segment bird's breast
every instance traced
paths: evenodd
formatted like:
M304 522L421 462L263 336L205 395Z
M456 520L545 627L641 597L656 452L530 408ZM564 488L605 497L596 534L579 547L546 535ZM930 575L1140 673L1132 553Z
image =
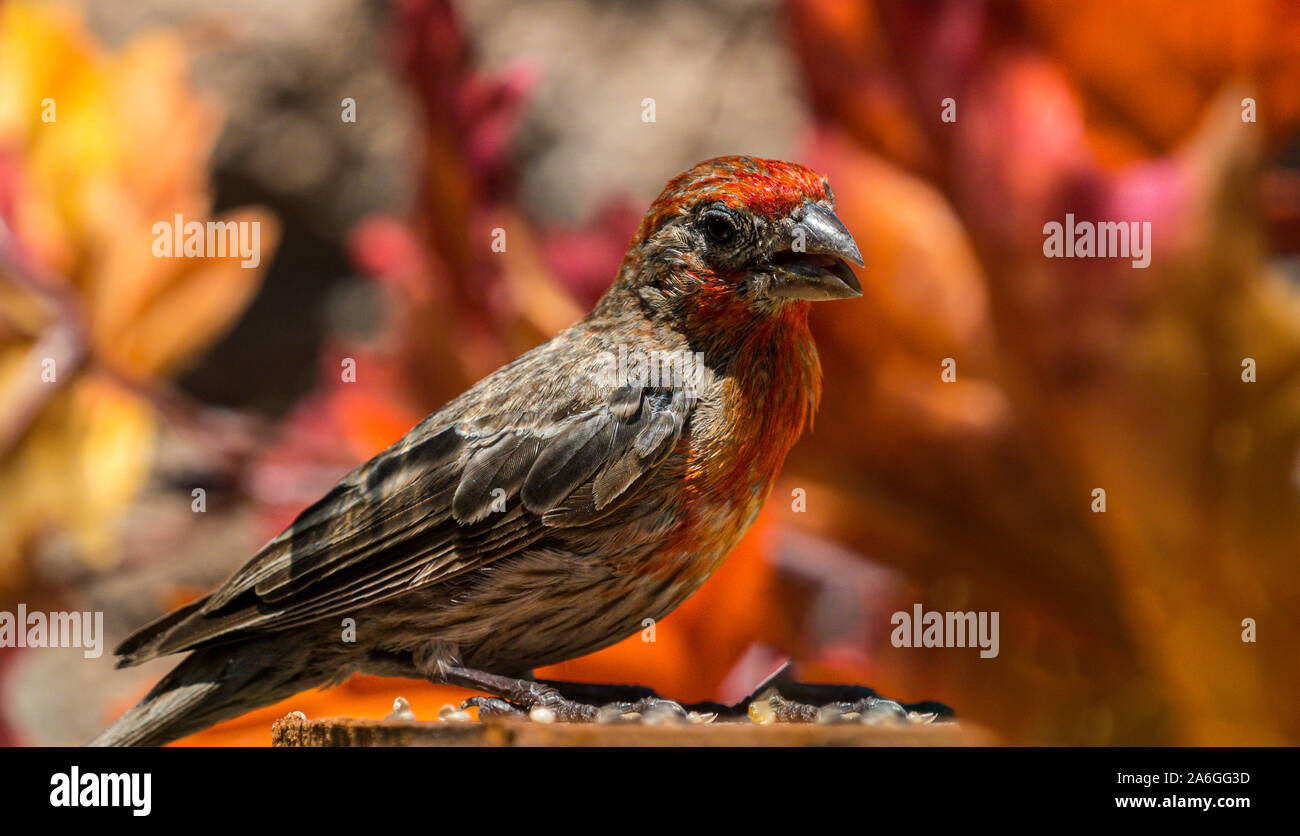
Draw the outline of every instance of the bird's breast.
M788 321L780 321L752 334L745 347L702 395L678 448L684 460L677 526L658 551L649 569L682 572L686 581L698 585L716 569L744 535L765 502L788 453L812 417L820 392L820 366L807 328L806 311Z

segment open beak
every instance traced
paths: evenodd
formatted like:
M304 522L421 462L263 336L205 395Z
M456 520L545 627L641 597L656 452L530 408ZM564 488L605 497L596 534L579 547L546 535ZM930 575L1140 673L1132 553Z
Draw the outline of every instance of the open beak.
M858 247L847 229L835 214L812 202L806 202L795 212L795 223L791 228L791 248L774 254L771 268L777 279L768 291L771 295L812 301L852 298L863 295L861 286L846 261L865 267Z

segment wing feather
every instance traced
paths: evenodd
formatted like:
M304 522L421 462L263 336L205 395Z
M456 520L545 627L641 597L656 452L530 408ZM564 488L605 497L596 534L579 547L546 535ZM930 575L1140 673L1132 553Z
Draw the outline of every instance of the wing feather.
M513 420L439 421L436 413L396 444L352 472L210 596L139 630L118 648L125 664L230 639L250 631L276 631L351 612L426 585L440 583L532 546L560 527L572 527L614 511L640 479L650 473L676 444L693 406L681 391L624 386L610 392L605 399L556 423L543 414L517 415Z

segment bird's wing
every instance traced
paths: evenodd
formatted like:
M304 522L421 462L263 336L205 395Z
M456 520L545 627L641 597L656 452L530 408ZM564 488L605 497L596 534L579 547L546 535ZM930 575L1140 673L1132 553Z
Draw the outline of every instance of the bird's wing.
M207 598L165 616L136 632L116 650L124 665L226 639L245 631L275 631L358 609L429 584L437 583L521 550L558 526L580 526L622 507L638 480L652 472L674 448L694 406L684 389L625 387L615 389L598 403L557 422L539 414L508 419L440 422L438 413L425 420L400 441L351 473Z

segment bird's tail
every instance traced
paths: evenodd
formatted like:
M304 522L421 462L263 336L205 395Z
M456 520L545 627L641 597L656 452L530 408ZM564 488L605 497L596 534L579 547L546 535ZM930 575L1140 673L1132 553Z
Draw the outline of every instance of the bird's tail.
M216 723L273 703L309 688L328 684L331 678L328 672L311 664L310 659L279 636L195 650L163 679L139 702L86 745L93 746L158 746L202 730Z

